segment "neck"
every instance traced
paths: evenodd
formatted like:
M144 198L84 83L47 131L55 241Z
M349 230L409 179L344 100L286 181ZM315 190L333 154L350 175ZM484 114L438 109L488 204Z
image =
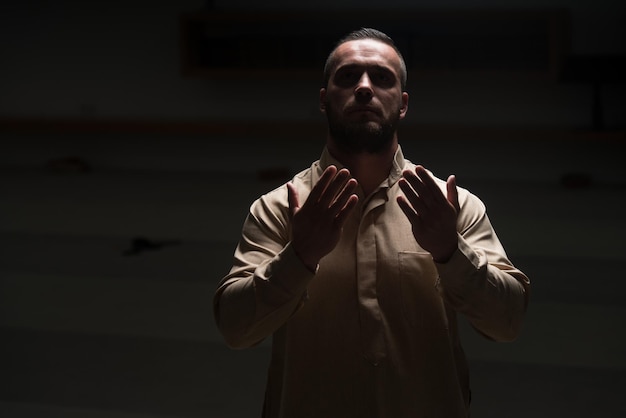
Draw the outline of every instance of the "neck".
M393 162L394 156L398 146L397 138L394 139L387 148L377 153L369 153L365 152L357 153L351 153L342 150L335 145L330 137L326 144L331 155L345 166L363 189L365 196L369 196L389 175Z

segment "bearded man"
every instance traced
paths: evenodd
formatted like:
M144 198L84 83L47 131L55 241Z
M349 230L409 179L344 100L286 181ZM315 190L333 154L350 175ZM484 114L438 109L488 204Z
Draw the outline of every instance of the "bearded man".
M480 199L458 185L452 174L445 181L405 159L398 141L397 127L408 111L407 70L401 54L387 35L374 29L359 29L341 40L326 60L324 86L320 91L320 109L328 118L327 142L320 159L284 185L255 200L246 219L230 272L220 283L214 298L215 320L228 345L234 348L252 347L271 335L272 347L263 416L273 418L468 417L470 398L468 368L459 337L456 317L463 314L480 334L495 341L510 341L517 338L528 301L530 285L528 278L511 264L492 227Z

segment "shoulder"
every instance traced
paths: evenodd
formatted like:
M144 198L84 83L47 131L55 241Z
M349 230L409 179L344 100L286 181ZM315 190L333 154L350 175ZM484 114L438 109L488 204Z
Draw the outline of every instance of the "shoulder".
M290 183L294 185L298 193L299 202L302 204L310 192L313 181L313 174L319 165L317 160L308 168L294 175L290 181L281 185L257 198L251 205L251 213L268 212L286 212L289 206L287 184Z

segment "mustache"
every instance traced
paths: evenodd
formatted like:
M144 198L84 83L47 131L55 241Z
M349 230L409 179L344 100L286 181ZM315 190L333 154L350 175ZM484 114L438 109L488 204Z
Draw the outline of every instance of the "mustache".
M356 105L351 105L347 107L345 109L347 113L351 113L359 111L369 111L374 113L382 117L382 113L380 109L376 107L372 106L355 104Z

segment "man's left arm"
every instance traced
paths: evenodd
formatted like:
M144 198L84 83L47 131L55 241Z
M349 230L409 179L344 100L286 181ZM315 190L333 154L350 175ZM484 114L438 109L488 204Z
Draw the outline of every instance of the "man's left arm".
M416 166L415 171L405 170L399 184L405 196L398 196L398 203L412 225L413 235L420 246L431 253L439 274L439 288L444 299L453 309L466 315L476 329L489 338L500 341L512 341L519 333L528 302L530 287L529 279L510 262L486 214L485 206L476 196L464 191L461 206L455 176L450 176L446 183L446 195L428 171L421 166Z
M458 312L464 314L476 329L487 337L497 341L513 341L519 334L529 298L530 282L526 275L512 265L495 233L480 201L472 195L466 204L478 206L478 218L458 232L458 247L450 259L443 263L435 263L439 276L439 289L446 303Z

